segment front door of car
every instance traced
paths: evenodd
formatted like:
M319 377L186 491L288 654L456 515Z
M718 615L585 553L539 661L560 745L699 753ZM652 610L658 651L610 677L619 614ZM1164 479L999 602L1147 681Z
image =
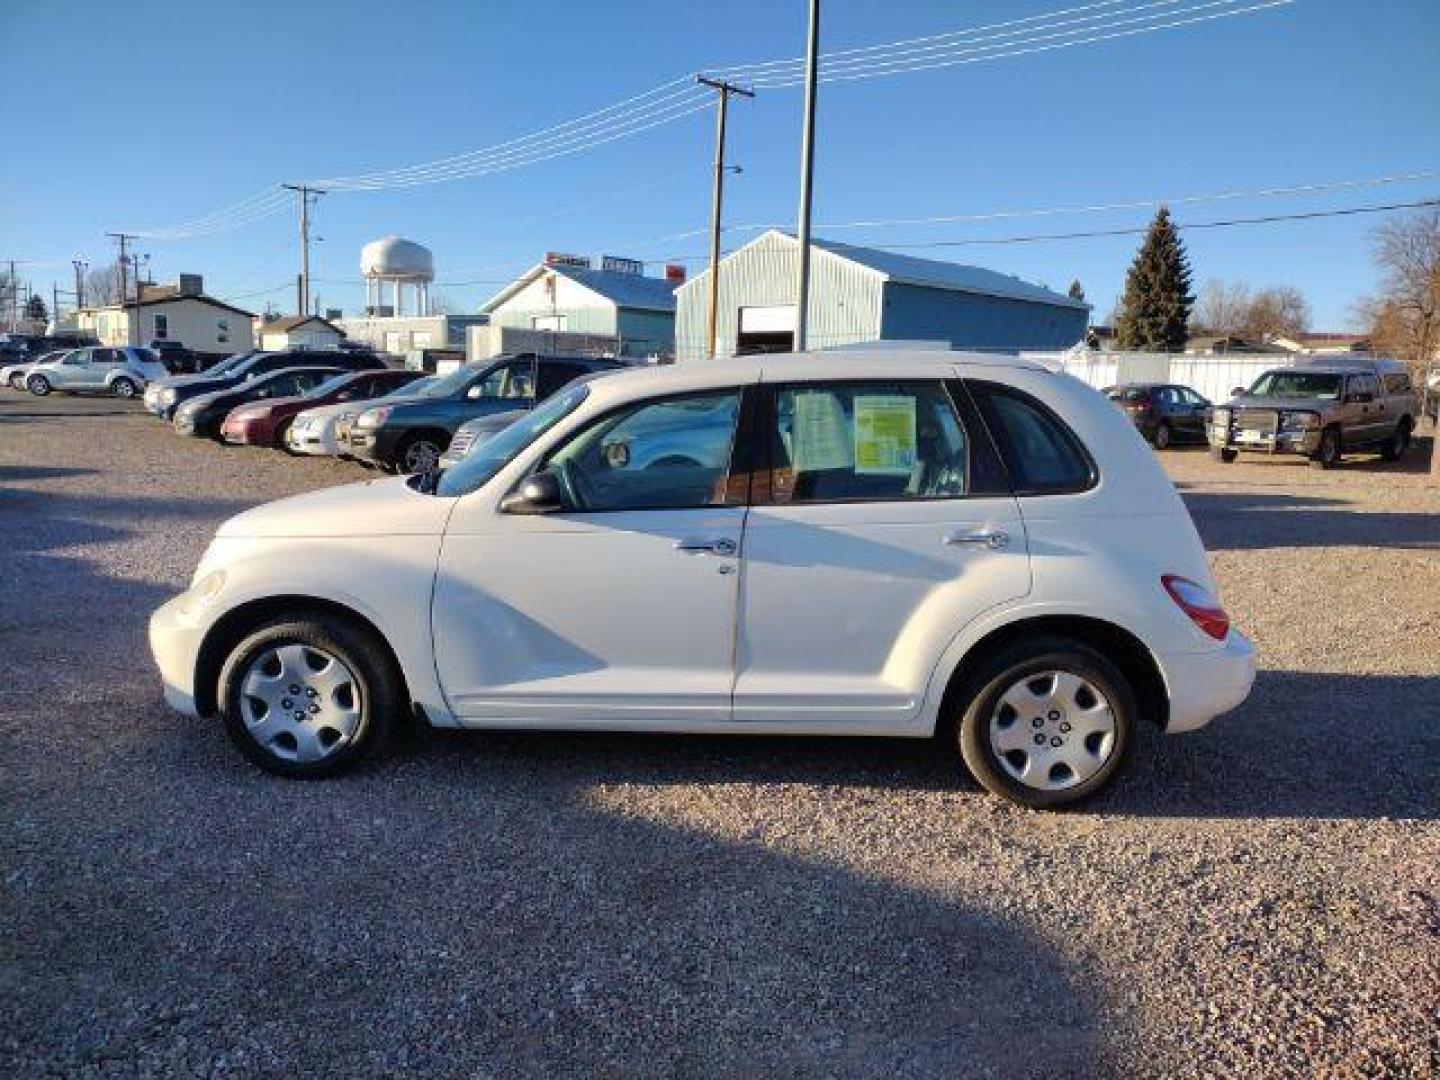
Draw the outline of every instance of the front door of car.
M934 665L957 633L985 610L1029 592L1030 572L1025 526L999 460L961 386L938 381L821 381L776 387L759 411L760 445L769 445L770 465L757 482L746 530L734 708L736 721L895 732L916 723Z
M485 488L460 502L447 530L433 593L432 622L437 670L451 706L463 722L551 722L604 726L719 724L729 721L744 498L728 481L731 449L740 411L740 389L690 394L628 406L598 419L563 440L540 464L564 494L560 506L547 513L502 512Z
M1384 426L1383 402L1379 398L1378 380L1371 374L1360 374L1347 377L1343 402L1342 432L1344 445L1348 447L1366 445L1380 438L1379 432Z

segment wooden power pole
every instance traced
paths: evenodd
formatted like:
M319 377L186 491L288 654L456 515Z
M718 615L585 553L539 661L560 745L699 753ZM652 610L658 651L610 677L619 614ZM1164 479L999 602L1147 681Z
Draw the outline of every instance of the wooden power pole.
M716 145L715 151L709 265L706 357L713 359L716 353L718 308L719 258L722 217L724 177L726 172L725 149L728 101L733 94L753 99L755 93L725 81L696 76L697 82L715 90L717 94Z

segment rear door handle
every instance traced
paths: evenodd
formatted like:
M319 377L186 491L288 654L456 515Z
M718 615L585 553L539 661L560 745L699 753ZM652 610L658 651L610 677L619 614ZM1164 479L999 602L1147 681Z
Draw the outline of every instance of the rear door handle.
M728 537L712 538L691 537L677 540L673 546L676 551L689 554L706 553L724 557L735 555L738 549L736 542Z
M999 550L1009 545L1010 535L1002 530L987 527L975 530L955 531L946 534L943 539L944 544L950 546L983 546L993 550Z

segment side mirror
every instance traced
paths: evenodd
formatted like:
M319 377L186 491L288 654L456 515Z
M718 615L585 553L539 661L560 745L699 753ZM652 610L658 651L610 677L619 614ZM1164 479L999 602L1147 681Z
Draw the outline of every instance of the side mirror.
M520 485L501 500L500 507L501 512L515 514L543 514L556 512L564 509L564 497L558 477L551 471L543 471L534 474L522 481Z

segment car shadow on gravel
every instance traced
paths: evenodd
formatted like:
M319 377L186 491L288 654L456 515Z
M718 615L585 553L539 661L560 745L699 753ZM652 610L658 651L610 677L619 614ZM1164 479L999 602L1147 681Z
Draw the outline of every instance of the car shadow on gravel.
M1440 515L1432 513L1364 512L1333 508L1349 505L1346 500L1323 496L1283 494L1267 488L1241 492L1212 492L1182 491L1183 498L1208 550L1251 550L1280 547L1330 547L1353 546L1414 549L1440 549Z
M0 465L0 483L62 478L93 475L97 470L85 468L15 465Z
M1440 820L1440 728L1436 725L1440 677L1329 674L1298 671L1261 671L1247 703L1198 732L1141 738L1130 767L1131 776L1092 805L1103 813L1172 817Z

